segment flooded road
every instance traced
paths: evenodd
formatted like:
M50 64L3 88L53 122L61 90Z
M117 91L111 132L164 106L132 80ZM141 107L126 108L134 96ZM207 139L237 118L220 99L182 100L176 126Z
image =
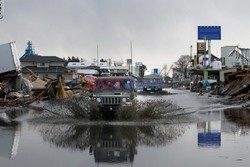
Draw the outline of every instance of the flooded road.
M80 167L84 166L88 167L103 166L135 166L140 167L151 166L160 167L171 166L176 167L191 166L195 167L206 166L223 166L228 167L249 166L250 162L250 133L250 111L232 108L232 109L219 103L219 99L212 97L200 96L183 91L176 91L177 94L156 98L162 98L173 101L190 112L197 111L194 113L190 114L190 121L185 121L185 123L141 126L133 126L128 124L106 125L91 125L57 124L37 124L26 120L24 115L12 121L3 117L0 121L0 158L1 166L8 167L64 167L73 166ZM142 100L157 97L143 96L137 97Z

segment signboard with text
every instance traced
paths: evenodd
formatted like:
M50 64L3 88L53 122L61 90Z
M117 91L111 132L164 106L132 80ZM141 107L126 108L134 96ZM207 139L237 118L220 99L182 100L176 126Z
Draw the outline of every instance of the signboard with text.
M197 42L197 54L201 54L204 55L205 53L205 43L203 42Z
M210 40L221 40L221 26L198 26L198 40L205 40L203 39Z
M158 68L154 68L153 71L154 75L158 75Z

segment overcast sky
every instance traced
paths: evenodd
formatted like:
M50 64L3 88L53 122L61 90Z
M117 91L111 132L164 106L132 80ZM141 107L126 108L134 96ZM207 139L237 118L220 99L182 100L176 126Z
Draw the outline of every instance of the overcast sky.
M125 59L130 57L130 40L133 40L133 51L134 61L142 61L149 66L160 66L173 63L181 55L190 53L190 45L194 46L195 53L197 38L197 25L222 25L222 41L212 41L212 53L216 55L220 55L220 47L227 45L239 45L242 47L250 47L250 23L249 19L250 13L249 7L250 1L244 0L137 0L5 0L5 16L0 22L0 43L4 43L12 41L16 41L20 56L23 55L28 39L33 42L36 53L43 55L55 55L60 57L77 56L81 58L90 59L96 57L96 46L99 45L100 58Z

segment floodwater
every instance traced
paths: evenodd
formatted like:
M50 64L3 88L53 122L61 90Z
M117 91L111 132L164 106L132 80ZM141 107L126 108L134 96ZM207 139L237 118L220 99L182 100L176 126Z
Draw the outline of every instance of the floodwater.
M142 96L137 98L143 100L153 98L162 98L170 100L184 108L187 113L191 112L190 119L182 123L165 124L165 125L156 124L148 126L134 126L126 124L104 125L45 124L38 124L27 121L25 114L12 121L5 115L1 113L0 126L0 159L1 167L70 167L83 167L108 166L161 167L171 166L172 167L181 167L186 166L199 167L214 166L229 167L250 166L250 111L228 106L222 105L216 97L199 96L196 94L181 90L177 91L171 90L175 94L168 96L156 96L158 97Z

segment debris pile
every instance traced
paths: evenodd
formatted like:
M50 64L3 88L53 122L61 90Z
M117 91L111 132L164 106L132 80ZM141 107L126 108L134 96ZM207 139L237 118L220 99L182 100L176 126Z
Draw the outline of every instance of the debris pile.
M31 92L32 86L28 79L23 78L21 74L17 73L12 71L13 72L3 73L5 74L0 74L0 106L13 106L11 107L25 105L30 103L34 100L31 95Z
M9 106L13 107L22 105L22 106L33 102L35 98L31 96L32 85L29 80L23 77L22 78L20 62L17 53L16 49L15 42L11 42L6 44L0 45L0 55L2 60L0 63L0 106Z
M232 96L232 100L237 101L245 101L250 99L250 70L243 70L231 74L226 76L226 84L224 89L222 93L225 95Z
M6 44L0 45L0 55L3 61L0 62L0 106L5 107L15 107L24 106L33 103L34 101L46 99L62 99L73 95L73 93L66 85L60 75L57 79L53 80L49 78L40 78L30 70L30 75L26 78L22 75L20 62L17 53L16 49L15 42L11 42Z

